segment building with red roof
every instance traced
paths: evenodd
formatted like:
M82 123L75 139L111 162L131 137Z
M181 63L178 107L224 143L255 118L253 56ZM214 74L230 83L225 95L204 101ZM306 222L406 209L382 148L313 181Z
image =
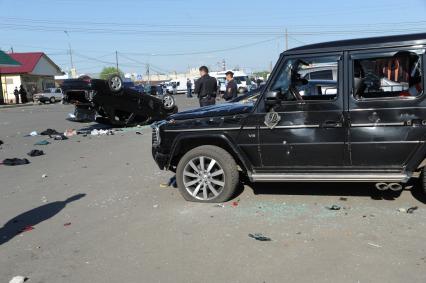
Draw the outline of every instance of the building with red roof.
M13 94L15 87L19 88L22 84L28 93L30 100L33 94L48 88L55 87L55 81L54 77L63 74L62 70L45 54L42 52L30 52L28 53L8 53L9 56L21 64L20 66L10 67L0 67L0 75L2 95L4 102L9 103L13 103L15 98Z

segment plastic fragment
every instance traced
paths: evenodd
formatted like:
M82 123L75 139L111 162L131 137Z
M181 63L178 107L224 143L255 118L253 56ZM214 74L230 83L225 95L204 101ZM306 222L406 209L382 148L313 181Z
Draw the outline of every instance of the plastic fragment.
M416 206L412 207L411 207L407 209L407 213L409 214L413 214L416 209L417 211L418 207Z
M37 142L33 145L47 145L51 143L46 140L42 140Z
M71 225L71 222L66 222L68 223L64 223L65 228L66 227Z
M5 165L6 166L10 166L25 165L30 163L27 159L11 158L12 159L7 159L3 160L1 164Z
M35 150L32 150L28 153L26 154L31 157L35 157L44 155L44 152L42 150L38 150L34 149Z
M271 238L267 237L260 233L256 233L254 234L248 234L249 237L254 239L258 241L271 241Z
M223 204L216 204L214 207L224 208L226 206Z
M377 244L371 243L366 243L369 245L377 248L380 248L383 247Z
M28 278L23 276L15 276L8 282L11 283L22 283L28 280Z
M333 205L329 207L325 207L330 210L337 211L341 209L341 207L337 205Z

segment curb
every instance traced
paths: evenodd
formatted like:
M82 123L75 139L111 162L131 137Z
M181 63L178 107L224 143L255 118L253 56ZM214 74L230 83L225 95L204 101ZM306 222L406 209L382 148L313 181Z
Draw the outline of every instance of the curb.
M3 109L17 108L24 107L33 106L38 104L32 103L27 103L25 104L12 104L0 105L0 110Z

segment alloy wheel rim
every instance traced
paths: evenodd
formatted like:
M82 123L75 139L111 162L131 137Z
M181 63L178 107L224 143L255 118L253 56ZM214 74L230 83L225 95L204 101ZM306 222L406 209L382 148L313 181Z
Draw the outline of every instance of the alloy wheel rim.
M165 107L171 107L173 105L173 101L171 97L167 96L163 98L163 103Z
M183 181L185 188L190 195L196 199L206 201L217 198L223 191L225 184L225 174L222 167L215 159L204 156L198 156L198 157L191 159L186 165L183 171Z
M121 81L119 77L113 77L111 80L111 85L112 89L117 90L121 88Z

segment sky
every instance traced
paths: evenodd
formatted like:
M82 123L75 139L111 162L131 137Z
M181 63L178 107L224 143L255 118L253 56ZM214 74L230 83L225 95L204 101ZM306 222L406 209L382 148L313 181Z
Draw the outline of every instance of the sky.
M191 67L208 66L213 70L220 68L224 59L228 68L240 67L250 72L267 70L277 61L279 54L286 49L286 29L288 36L288 48L323 41L384 35L426 32L426 0L367 0L350 1L334 0L312 1L274 1L270 0L254 1L227 0L205 1L159 0L0 0L0 49L4 51L24 52L43 51L66 72L70 67L69 45L71 45L73 61L78 73L99 73L103 67L115 65L117 55L120 69L125 72L144 74L148 63L152 73L185 72Z

